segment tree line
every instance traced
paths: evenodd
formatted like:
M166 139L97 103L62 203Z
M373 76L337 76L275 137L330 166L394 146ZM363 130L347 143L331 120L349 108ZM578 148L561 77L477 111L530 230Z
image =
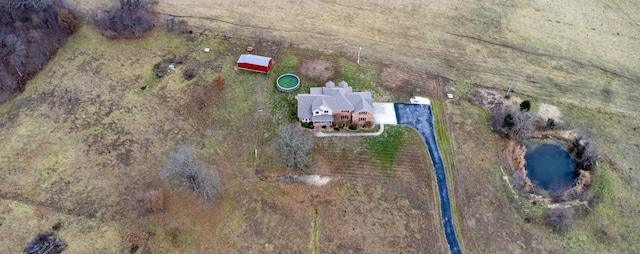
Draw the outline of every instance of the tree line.
M0 60L0 92L11 94L23 91L27 81L40 71L48 61L63 44L66 40L78 27L75 15L61 0L0 0Z

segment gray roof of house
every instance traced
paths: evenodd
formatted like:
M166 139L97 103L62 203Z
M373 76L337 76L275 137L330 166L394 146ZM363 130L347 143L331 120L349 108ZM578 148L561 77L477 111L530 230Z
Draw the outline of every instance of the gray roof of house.
M298 101L298 117L300 118L304 118L308 119L311 118L312 114L312 106L313 102L316 98L317 97L309 94L299 94L295 97Z
M358 112L362 110L367 110L365 111L372 112L373 108L371 99L369 99L368 99L366 94L358 93L360 94L353 94L349 95L350 99L353 103L354 107L352 114L356 114ZM370 94L369 93L369 98L370 98Z
M329 121L329 117L333 119L332 115L313 116L313 110L323 106L327 107L333 110L348 110L353 111L353 113L363 110L373 112L373 100L370 92L359 92L353 93L351 87L349 87L347 83L343 81L339 83L339 87L336 88L334 83L330 81L326 83L326 87L316 87L310 89L310 94L299 94L295 97L298 101L298 118L312 118L312 121ZM315 120L318 119L323 119L328 118L324 120Z
M333 110L353 110L353 106L349 100L342 94L337 94L329 96L317 96L315 100L312 105L312 110L321 107L319 106L324 106L329 108Z

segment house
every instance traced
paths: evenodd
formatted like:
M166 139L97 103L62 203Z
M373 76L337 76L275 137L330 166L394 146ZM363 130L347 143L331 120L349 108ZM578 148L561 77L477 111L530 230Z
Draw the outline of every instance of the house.
M336 88L335 82L328 81L324 87L315 87L310 89L310 94L299 94L296 96L298 108L298 115L299 121L306 123L310 123L316 128L330 126L333 124L345 124L350 125L352 124L360 126L369 127L373 125L373 104L372 97L370 92L353 92L353 90L345 81L341 81Z
M238 69L242 69L251 71L264 73L268 73L272 67L273 63L272 59L268 57L261 56L249 54L242 54L237 61L237 65Z

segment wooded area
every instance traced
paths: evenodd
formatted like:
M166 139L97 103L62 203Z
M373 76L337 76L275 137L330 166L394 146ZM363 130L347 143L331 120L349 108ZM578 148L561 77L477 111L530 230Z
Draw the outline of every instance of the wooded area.
M12 94L23 91L27 81L40 71L54 54L64 43L69 35L75 31L78 25L74 13L59 0L0 0L0 60L0 94L0 104Z

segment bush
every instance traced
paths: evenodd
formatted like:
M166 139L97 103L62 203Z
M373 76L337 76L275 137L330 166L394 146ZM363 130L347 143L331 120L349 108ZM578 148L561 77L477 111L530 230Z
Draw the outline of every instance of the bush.
M546 129L552 130L555 129L556 125L556 123L554 119L550 118L548 120L547 118L546 125Z
M225 79L220 75L216 75L216 76L213 81L214 81L214 85L217 87L223 87L225 84Z
M203 162L197 159L195 151L192 147L184 146L179 146L176 151L170 153L169 158L165 164L165 171L160 177L176 183L179 191L187 189L190 189L193 195L201 195L205 204L222 194L222 186L215 171Z
M490 125L493 132L508 139L513 138L518 141L522 141L530 137L534 129L534 120L528 113L516 110L512 110L500 108L492 112L490 119Z
M67 248L67 244L56 236L54 232L46 232L38 235L30 242L26 246L23 251L26 254L42 254L40 253L57 254L61 253Z
M589 171L593 169L600 157L591 140L586 139L582 136L578 136L571 142L572 148L572 154L576 162L576 169L581 169Z
M521 111L530 111L531 104L530 101L526 100L524 100L519 106Z
M142 192L137 192L129 201L129 207L135 209L141 209L145 211L150 213L159 212L164 210L164 197L161 191L153 190L149 190Z
M559 232L563 232L568 230L569 226L573 223L573 219L575 214L575 209L571 207L566 207L562 208L557 208L551 209L547 218L547 225L551 227L554 231Z
M510 130L515 126L515 121L514 123L513 115L511 114L507 114L503 119L502 127L504 127Z
M110 39L128 39L139 38L146 32L151 30L154 26L153 22L154 18L150 7L147 1L143 0L119 0L119 6L115 6L108 10L103 11L102 15L94 15L93 19L96 25L101 29L104 36Z

